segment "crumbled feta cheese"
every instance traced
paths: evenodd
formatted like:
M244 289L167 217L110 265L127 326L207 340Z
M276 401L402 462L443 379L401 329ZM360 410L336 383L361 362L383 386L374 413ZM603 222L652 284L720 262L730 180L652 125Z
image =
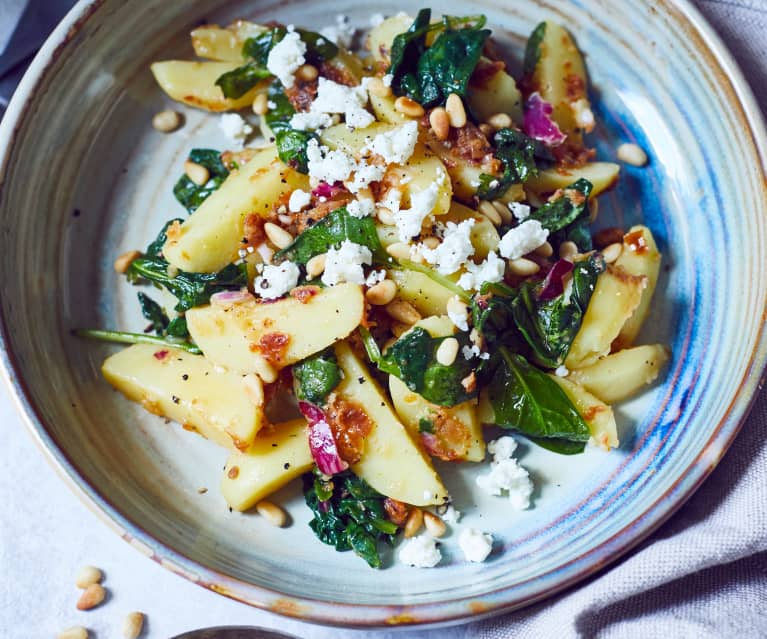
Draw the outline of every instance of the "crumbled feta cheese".
M309 112L297 112L290 119L289 124L292 129L304 131L309 130L315 130L328 127L332 125L333 121L329 114L310 110Z
M269 110L273 110L277 108L277 105L275 101L269 100L267 103L267 107Z
M312 103L308 112L297 113L292 116L290 122L291 127L300 130L326 128L334 123L332 115L339 114L344 114L347 125L351 127L363 128L374 122L375 118L364 108L368 100L366 85L351 87L320 77L318 85L317 97Z
M560 365L556 370L555 368L555 375L559 377L566 377L568 376L570 371L564 365Z
M281 297L287 293L297 285L300 273L298 266L290 261L285 261L278 265L263 265L261 271L261 275L256 278L254 284L254 291L261 297L267 299L275 299Z
M427 216L431 214L437 201L439 193L439 186L435 183L431 183L427 189L411 194L411 208L398 211L394 213L395 224L397 227L400 240L407 243L411 238L420 234L423 223Z
M238 148L242 148L245 141L253 132L253 127L249 124L239 115L235 113L227 113L222 115L219 121L219 127L227 138L231 142Z
M402 197L402 192L395 188L390 188L386 193L384 197L380 202L381 206L385 207L395 214L399 211Z
M301 39L299 33L288 28L288 32L283 39L270 50L267 60L267 69L280 80L281 83L287 88L291 88L294 84L294 75L297 69L305 63L306 45Z
M587 99L582 98L571 103L571 108L574 115L575 122L578 127L584 129L589 132L595 127L595 118Z
M348 16L340 14L336 16L336 25L324 27L320 30L320 34L327 39L339 46L350 49L356 30L351 24Z
M375 13L370 16L370 27L376 27L383 23L385 19L384 15L380 13Z
M437 248L433 249L423 246L421 248L421 252L425 260L430 264L435 265L438 272L444 275L449 275L457 271L475 251L470 238L471 230L475 223L475 219L467 219L457 225L452 222L448 222L445 229L443 240Z
M330 151L326 146L320 146L316 139L311 139L307 145L307 152L309 176L331 184L337 181L345 181L356 167L356 163L352 157L340 150Z
M444 521L450 523L459 523L462 513L454 508L452 505L448 505L445 510L445 511L441 516Z
M357 218L363 218L372 216L375 210L375 202L369 198L360 198L359 200L355 200L346 205L346 209L351 216Z
M527 219L518 226L509 230L501 239L498 248L502 257L509 259L517 259L531 252L539 247L547 240L549 233L541 224L538 220L533 220Z
M299 189L297 189L291 193L288 204L289 211L294 213L299 212L309 205L311 201L311 193Z
M487 448L489 453L493 456L495 461L511 459L518 446L516 440L510 436L504 436L488 443Z
M508 203L508 207L511 212L518 221L523 221L529 217L531 210L530 206L517 202L513 201Z
M386 171L386 166L368 164L363 158L357 164L352 181L346 184L347 188L353 193L358 193L363 189L368 187L371 182L381 181Z
M481 353L480 349L477 345L467 346L469 345L464 345L461 350L463 356L467 361L475 357L479 357Z
M437 546L436 540L428 535L423 534L406 541L402 546L399 552L399 560L403 563L412 566L422 568L430 568L435 566L441 561L441 553Z
M386 279L386 272L383 268L379 270L373 270L368 276L365 282L365 286L372 287Z
M458 281L458 285L467 290L479 289L486 282L498 282L503 279L505 268L505 262L499 258L495 252L490 252L485 260L479 264L476 264L471 261L467 261L465 266L466 272L462 274Z
M494 455L489 474L477 476L476 481L477 485L489 494L498 496L508 493L508 497L513 507L521 510L529 507L533 489L533 485L527 470L518 464L517 460L510 456L516 448L516 442L512 444L507 441L511 437L504 437L488 444L488 451Z
M382 79L383 85L390 88L393 81L393 75L389 73L383 76Z
M401 126L377 135L363 150L369 150L373 153L382 156L387 164L403 164L407 162L413 154L414 148L418 138L418 123L414 120L410 120Z
M457 328L462 331L469 331L468 320L468 307L462 302L458 296L455 296L449 300L446 306L448 317Z
M474 528L468 528L462 530L459 536L459 545L466 559L471 562L483 562L488 556L492 550L493 538L490 534L483 533L479 530Z
M344 240L338 249L333 248L329 249L326 255L325 269L320 280L327 286L333 286L345 282L364 284L366 279L364 275L363 264L372 264L372 255L370 249L365 246L357 244L348 240Z

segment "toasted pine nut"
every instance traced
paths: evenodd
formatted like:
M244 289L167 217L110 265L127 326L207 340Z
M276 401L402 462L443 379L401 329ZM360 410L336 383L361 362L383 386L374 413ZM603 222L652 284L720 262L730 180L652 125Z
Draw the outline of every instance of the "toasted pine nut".
M92 584L101 582L103 577L102 571L98 568L93 566L83 566L78 572L76 577L75 584L77 588L85 589Z
M392 94L392 90L390 86L386 86L383 82L381 78L375 77L371 77L367 82L367 86L368 92L376 96L381 97L387 97Z
M428 248L432 250L436 249L441 243L437 237L431 236L424 239L422 243Z
M293 223L293 217L287 214L280 214L279 216L278 214L278 219L282 224L289 225Z
M376 284L366 291L366 297L367 301L374 305L381 306L389 304L395 297L397 290L397 286L395 282L387 279Z
M517 258L519 259L509 260L509 269L512 274L523 276L529 276L535 274L540 270L540 266L534 261L524 258Z
M257 368L256 373L262 380L263 382L268 384L273 383L278 379L278 372L266 359L260 358L256 358L254 362L254 367Z
M560 245L559 250L559 257L564 260L573 262L575 257L578 253L578 247L574 242L570 241L565 241Z
M319 276L324 272L325 269L327 254L321 254L313 257L306 262L306 271L309 278L313 279Z
M409 117L418 118L424 115L424 109L419 103L405 96L399 96L395 102L395 109L399 112Z
M488 201L481 201L478 207L479 214L481 214L492 222L494 226L500 226L502 222L501 216L494 206Z
M492 203L501 218L502 223L506 225L510 225L513 220L513 216L510 210L506 204L498 200L492 201Z
M78 610L89 610L101 604L104 600L106 596L106 591L99 583L92 583L84 590L77 603L76 606Z
M293 243L294 239L290 233L284 229L271 222L264 223L264 231L269 241L279 249L283 249L289 246Z
M114 264L114 270L118 273L122 274L126 273L131 263L142 255L141 251L135 250L123 252L115 261Z
M184 164L184 170L188 178L194 183L199 186L202 186L206 184L210 178L209 170L204 166L191 161L192 160L186 160Z
M404 538L410 538L416 536L423 525L424 519L424 513L419 507L412 507L404 527Z
M255 114L261 116L265 115L268 111L268 98L266 93L260 93L255 96L252 106L252 109Z
M87 629L82 626L74 626L63 631L57 635L57 639L88 639L89 634Z
M443 536L446 531L446 525L442 519L442 518L428 511L424 511L423 517L425 526L427 530L431 535L433 537L438 538Z
M429 118L430 125L436 136L440 140L445 140L449 137L450 125L450 119L445 109L441 107L437 107L431 111Z
M624 143L619 146L617 150L617 155L618 159L628 164L639 167L646 166L648 159L646 152L642 148L635 144L631 143Z
M602 254L605 262L609 264L615 262L619 258L622 253L623 249L623 243L613 243L603 249Z
M481 123L479 126L480 131L488 138L490 138L495 134L495 129L489 124L485 123Z
M275 251L265 242L263 242L257 246L255 250L259 255L264 263L271 264Z
M507 128L511 127L512 123L512 119L508 114L504 113L497 113L492 115L488 118L487 123L491 125L495 129L500 129Z
M256 506L257 512L271 524L277 527L284 527L287 522L287 513L279 506L267 500L261 500Z
M395 225L395 219L393 214L388 208L384 207L379 207L377 210L377 217L384 225L391 226Z
M141 612L135 611L128 614L124 619L122 632L125 639L137 639L142 633L144 622L144 614Z
M546 241L534 251L533 251L536 255L547 258L553 256L553 248L550 242Z
M410 329L411 325L398 321L394 321L391 326L391 331L395 337L395 341Z
M457 356L459 348L459 342L453 337L448 337L442 341L436 352L435 357L438 363L444 366L449 366L453 364Z
M386 311L392 318L405 324L412 325L421 319L421 315L415 308L413 305L406 301L397 299L391 302L385 306Z
M181 124L181 117L177 112L170 110L164 110L154 115L152 122L153 128L159 132L168 133L175 131Z
M465 108L461 97L454 93L451 93L447 98L445 108L450 120L450 125L455 128L461 128L466 125L467 119Z
M386 248L387 253L392 257L399 260L407 260L411 259L411 255L410 246L403 242L397 242L390 245Z
M318 69L314 66L310 64L304 64L299 67L296 72L296 76L301 80L310 82L318 78L319 73Z

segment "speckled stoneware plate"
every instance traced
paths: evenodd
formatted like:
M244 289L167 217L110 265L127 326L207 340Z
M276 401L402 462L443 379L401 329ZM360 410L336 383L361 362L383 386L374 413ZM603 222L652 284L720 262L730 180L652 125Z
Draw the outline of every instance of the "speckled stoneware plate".
M600 124L593 140L601 158L613 159L618 142L635 140L650 153L648 168L624 167L621 185L602 201L601 221L628 225L643 219L657 235L666 259L651 320L643 340L670 343L674 359L659 383L640 397L617 408L622 447L608 455L595 450L570 459L523 445L521 456L537 486L531 511L513 512L504 501L476 494L470 466L444 472L446 481L466 524L494 533L497 542L489 560L481 565L462 562L454 532L444 540L444 560L437 570L416 570L394 565L375 573L351 553L339 554L315 540L306 525L309 516L296 486L279 493L295 523L280 531L255 516L230 513L217 489L225 452L127 402L102 381L98 366L113 348L69 337L72 326L140 328L134 292L113 273L111 263L120 251L146 245L164 220L181 213L169 190L191 145L223 147L212 117L187 109L184 129L165 137L150 127L151 115L168 105L147 69L153 59L192 56L186 33L204 18L225 22L239 16L321 27L342 11L364 26L372 13L414 8L406 3L269 1L145 0L141 3L104 0L80 3L43 47L20 87L0 130L3 158L0 209L0 255L3 362L18 402L40 444L77 491L88 499L129 543L175 572L217 592L275 612L324 623L364 626L450 622L517 608L547 596L599 570L656 528L700 485L735 436L757 388L766 357L762 324L767 292L767 195L764 190L767 142L756 104L732 59L697 12L683 1L564 0L463 3L450 11L487 14L488 22L517 54L534 24L549 17L570 27L587 58Z

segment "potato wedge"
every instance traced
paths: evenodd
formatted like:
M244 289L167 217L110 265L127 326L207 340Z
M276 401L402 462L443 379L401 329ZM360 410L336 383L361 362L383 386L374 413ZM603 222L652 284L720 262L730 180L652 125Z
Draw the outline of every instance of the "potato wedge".
M472 81L469 86L466 99L469 109L478 122L485 122L493 115L499 113L505 113L511 116L513 122L520 124L523 118L522 103L522 96L512 76L502 69L498 69L491 75L482 72L486 68L492 69L492 62L483 56L478 63L475 77L483 78L481 83Z
M169 238L162 249L166 259L174 266L182 270L193 272L215 272L237 259L237 250L242 247L243 230L246 217L250 214L265 215L271 211L275 203L279 202L295 189L309 189L308 177L284 165L279 159L275 147L268 147L257 151L254 158L237 171L233 171L219 189L207 198L199 208L181 225L179 234Z
M238 511L245 511L295 478L310 470L314 463L309 447L305 419L296 419L288 422L268 426L261 431L246 451L233 453L228 459L225 466L221 486L222 494L230 507Z
M236 68L239 64L231 62L203 62L171 60L156 62L151 65L151 70L157 82L165 93L174 100L198 108L213 112L220 112L243 109L251 106L255 97L259 91L265 91L269 81L261 83L237 99L225 98L220 88L215 83L219 76Z
M564 378L551 374L549 376L561 387L581 415L588 426L591 434L591 441L596 445L607 450L618 447L619 443L614 415L611 407L599 400L580 385Z
M372 431L367 437L361 461L352 466L352 470L380 493L397 500L418 506L438 505L444 503L449 496L426 454L412 438L405 427L396 416L387 398L364 365L345 342L340 342L335 347L338 363L344 373L344 378L335 392L345 400L354 402L364 408L373 425Z
M391 279L396 282L398 287L397 298L412 303L422 316L441 315L446 314L446 306L449 299L455 296L453 292L441 285L422 273L405 269L400 270L392 269L389 271Z
M392 43L395 37L399 34L407 31L415 19L404 14L398 14L385 20L370 31L366 43L366 47L370 50L373 60L379 64L382 68L388 67L390 63L390 52Z
M362 322L365 304L361 286L346 283L319 290L317 294L302 302L290 297L271 303L251 301L228 306L210 305L190 309L186 314L188 329L195 342L211 362L240 373L261 372L269 365L279 369L303 359L348 336ZM270 346L279 340L287 337L287 343L275 351Z
M136 344L122 350L106 359L102 367L102 372L107 381L129 398L139 403L150 412L167 417L182 424L185 429L197 432L204 437L231 450L246 450L264 424L264 395L260 379L254 375L246 378L237 373L221 371L205 358L182 350L145 344Z
M643 290L647 284L647 277L630 275L620 268L610 264L606 271L599 275L596 286L583 319L582 324L572 344L565 362L566 367L572 370L592 365L601 357L609 353L613 342L628 318L633 314L640 302Z
M525 184L526 190L539 195L566 188L580 178L585 178L593 184L592 198L597 196L613 187L619 179L620 165L607 162L594 162L578 168L566 168L548 169L540 171L537 176L530 178Z
M192 44L196 55L201 58L218 61L224 61L242 64L243 60L242 49L242 42L234 31L214 25L204 25L194 29L191 33Z
M372 109L377 119L381 121L393 124L400 124L410 119L402 113L396 110L395 105L395 96L378 96L371 93L369 97Z
M669 358L670 352L666 346L658 344L633 347L610 354L590 366L572 371L567 379L580 385L601 400L611 404L628 398L640 391L643 387L655 381Z

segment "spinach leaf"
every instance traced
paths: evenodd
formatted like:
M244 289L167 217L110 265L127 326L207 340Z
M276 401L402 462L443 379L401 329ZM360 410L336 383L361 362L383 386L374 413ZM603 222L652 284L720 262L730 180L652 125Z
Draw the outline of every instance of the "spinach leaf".
M308 160L306 152L308 142L312 139L317 139L316 133L292 129L289 123L296 111L288 99L280 82L276 80L270 86L268 94L270 101L276 106L264 116L266 123L272 131L275 137L275 141L281 161L302 173L308 173Z
M528 76L532 75L541 57L541 45L545 36L546 28L546 22L541 22L535 28L528 39L525 51L523 65L523 75Z
M556 248L563 242L569 240L575 242L580 251L586 252L592 249L592 242L589 227L589 220L588 199L593 189L592 183L586 179L581 178L562 191L563 195L552 202L548 202L530 214L530 219L537 219L551 234L549 240Z
M365 246L371 250L374 260L379 263L386 262L388 258L380 243L373 218L367 217L360 219L349 214L345 207L340 207L321 220L298 235L292 244L276 253L274 259L279 262L287 259L298 264L303 264L316 255L326 253L329 248L339 245L346 240Z
M151 324L152 330L159 336L164 335L169 322L169 318L158 303L142 292L138 292L138 298L142 314Z
M373 489L362 479L347 471L337 474L328 480L315 468L314 472L303 475L303 488L306 504L315 515L308 525L323 543L333 546L339 551L352 550L374 568L381 568L381 559L378 550L378 542L382 541L391 544L398 529L396 525L386 519L384 507L385 497Z
M513 304L517 295L517 291L504 283L494 283L486 282L481 287L479 293L472 298L471 305L472 322L473 326L482 336L487 346L498 344L512 345L521 342L516 332L513 315Z
M251 61L218 77L215 84L221 88L223 95L227 98L237 99L244 95L261 81L272 76L271 72L265 67L253 61Z
M211 178L202 186L197 185L186 175L181 176L174 186L173 191L175 197L187 210L191 215L211 193L218 189L230 173L221 161L220 152L209 149L193 149L188 156L189 160L208 169Z
M295 385L296 397L300 400L304 400L319 406L323 405L328 395L340 382L342 378L342 374L337 362L333 349L329 348L294 365L292 369Z
M170 291L178 300L175 310L180 313L194 307L206 304L215 292L227 290L235 290L247 285L247 270L245 264L230 264L217 273L192 273L181 271L172 278L168 273L168 262L162 258L146 256L133 261L128 270L133 281L141 279L149 281Z
M175 218L165 223L165 224L155 239L148 246L144 254L151 257L162 257L162 250L164 245L167 240L167 229L175 222L183 223L183 220L179 218Z
M418 61L426 50L426 36L430 27L431 10L427 8L419 11L413 23L405 33L398 34L393 40L390 57L391 61L387 73L392 75L392 90L397 95L406 94L409 86L417 86L416 74Z
M533 351L536 363L549 368L556 368L564 361L581 326L583 318L594 290L598 276L606 269L602 256L598 254L576 263L572 273L572 287L553 299L543 301L537 296L542 284L526 282L520 287L518 294L511 305L515 324Z
M180 315L171 320L165 330L165 335L169 337L184 338L190 337L189 335L186 318Z
M529 440L541 447L556 453L564 455L573 455L582 453L585 448L586 442L582 441L571 441L566 439L548 438L550 439L527 436Z

